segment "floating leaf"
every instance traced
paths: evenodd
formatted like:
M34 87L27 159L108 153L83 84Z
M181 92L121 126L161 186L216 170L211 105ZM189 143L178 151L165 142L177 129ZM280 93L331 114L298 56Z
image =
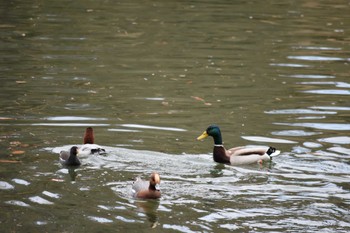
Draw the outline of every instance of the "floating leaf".
M18 150L10 152L13 154L11 155L21 155L25 153L26 152L21 150Z
M21 163L21 161L13 160L0 160L0 163Z
M19 141L11 141L10 144L12 146L18 146L22 143Z
M191 98L195 99L195 100L203 102L206 106L210 106L213 104L206 102L203 98L196 96L191 96Z
M13 118L5 117L0 117L0 120L13 120Z
M191 96L191 98L195 99L195 100L204 102L206 101L202 98L195 96Z
M64 180L62 179L58 179L55 178L51 179L51 181L58 182L64 182Z

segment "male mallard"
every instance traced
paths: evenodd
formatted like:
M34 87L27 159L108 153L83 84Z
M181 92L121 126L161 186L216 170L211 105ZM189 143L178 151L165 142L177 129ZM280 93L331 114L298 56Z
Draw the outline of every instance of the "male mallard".
M62 165L73 166L79 166L81 164L77 156L78 152L78 148L77 146L73 146L70 150L69 154L67 151L61 151L60 154L59 159Z
M88 127L85 132L83 142L84 145L80 148L80 153L78 153L82 155L99 154L106 154L106 153L105 149L100 146L96 144L94 144L94 136L93 129L92 127Z
M153 172L151 176L150 177L149 181L145 181L143 180L139 177L137 177L133 184L132 189L133 195L135 198L150 199L157 199L161 197L161 193L159 187L160 181L160 177L158 173Z
M221 132L218 126L214 125L210 125L203 134L198 137L197 140L201 140L209 136L212 136L214 140L213 158L215 162L228 164L235 165L240 165L254 163L258 162L260 163L264 160L271 160L273 156L277 156L281 152L272 147L267 148L265 147L235 147L228 150L225 149L222 143L222 139Z

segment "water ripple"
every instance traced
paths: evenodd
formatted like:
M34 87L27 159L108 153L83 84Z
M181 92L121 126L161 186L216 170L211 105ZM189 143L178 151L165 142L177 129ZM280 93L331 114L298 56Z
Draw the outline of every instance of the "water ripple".
M26 186L30 185L30 182L26 181L26 180L14 178L14 179L11 180L17 184L25 185Z
M32 196L34 197L29 197L29 200L35 203L45 205L50 205L54 204L54 203L43 198L39 196Z
M297 137L302 136L310 136L314 135L321 134L320 132L307 132L303 130L283 130L279 131L274 131L270 133L277 136L293 136Z
M9 183L4 181L0 181L0 190L7 190L14 189L14 186L10 184Z
M152 126L148 125L132 124L123 124L120 126L132 128L149 129L163 130L170 131L187 131L187 130L179 128L170 127L166 127Z
M89 219L100 223L110 223L114 221L106 218L93 216L88 216Z
M324 89L322 90L311 90L303 91L301 92L308 93L320 94L337 95L350 95L350 90L346 90L330 89Z
M322 79L335 78L335 76L331 75L318 75L302 74L294 74L290 75L281 75L279 76L286 77L298 78L315 79Z
M7 201L4 203L17 206L26 207L30 207L30 205L22 201L14 200L11 200Z
M265 111L266 114L337 114L337 112L331 111L322 111L307 109L281 109L277 110Z
M292 48L296 49L300 49L313 50L321 50L334 51L338 51L342 50L342 49L338 47L334 47L318 46L297 46Z
M301 82L298 84L307 85L333 85L340 88L350 88L350 84L345 82Z
M273 123L277 125L282 125L298 127L303 127L319 129L324 130L332 130L345 131L350 130L350 124L345 123L341 124L343 123Z
M350 137L346 136L338 136L336 137L331 137L318 139L318 141L323 142L338 144L350 144Z
M302 68L311 67L313 66L303 64L299 64L285 63L270 63L270 66L286 67Z
M108 118L102 118L90 117L86 117L70 116L53 116L55 117L50 117L44 118L44 120L55 121L91 121L89 120L96 121L94 120L103 121L108 120Z
M34 123L29 125L36 126L56 126L65 127L70 126L74 127L78 126L81 127L98 126L110 126L110 124L101 124L85 123Z
M330 110L345 111L350 111L350 107L334 106L313 106L309 108L315 109L326 110Z
M241 136L243 139L252 141L261 142L279 143L290 144L297 143L297 142L289 140L284 139L270 138L266 137L252 136Z
M314 61L346 61L350 59L339 58L337 57L332 57L316 56L289 56L286 58L291 59L299 60Z

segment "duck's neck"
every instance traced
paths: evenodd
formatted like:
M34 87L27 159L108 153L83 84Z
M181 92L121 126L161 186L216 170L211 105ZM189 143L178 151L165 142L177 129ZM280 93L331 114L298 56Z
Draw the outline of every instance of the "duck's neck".
M214 144L217 145L222 145L222 139L221 132L219 131L214 135L212 136L214 140Z
M71 154L68 159L67 162L68 164L75 165L80 165L80 162L76 154Z
M150 184L149 187L147 195L147 198L152 199L157 199L161 197L161 194L159 189L156 189L155 185Z
M154 185L150 184L149 186L149 190L154 191L156 191L156 187Z
M229 158L226 154L226 150L223 146L222 144L217 144L215 143L213 151L213 158L215 162L229 164L230 162L230 156Z

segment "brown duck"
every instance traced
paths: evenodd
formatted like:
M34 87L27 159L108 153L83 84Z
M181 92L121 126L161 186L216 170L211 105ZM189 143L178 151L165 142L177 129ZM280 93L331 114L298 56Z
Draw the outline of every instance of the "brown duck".
M145 181L143 180L139 177L137 177L133 184L132 189L133 197L137 198L146 199L157 199L161 197L161 194L159 186L160 184L160 177L158 173L153 172L150 177L149 181Z

